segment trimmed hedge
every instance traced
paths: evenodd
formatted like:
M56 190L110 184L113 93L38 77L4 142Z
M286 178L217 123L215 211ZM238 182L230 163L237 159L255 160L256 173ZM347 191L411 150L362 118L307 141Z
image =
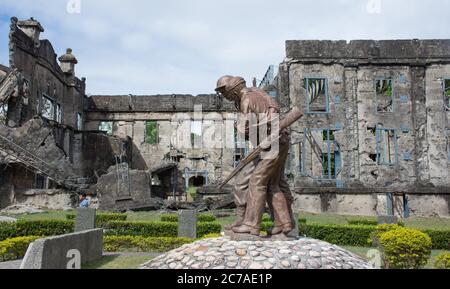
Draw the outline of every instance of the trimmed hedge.
M432 246L433 249L450 250L450 230L437 230L428 229L424 230L420 230L430 236L433 245Z
M312 224L305 224L300 226L299 225L300 235L304 235L311 238L318 239L334 244L340 245L355 246L359 246L366 247L368 244L368 240L371 234L375 228L374 226L360 225L334 225Z
M29 236L27 237L19 237L7 239L0 242L0 262L10 261L11 260L16 260L24 257L30 243L41 237L35 236Z
M347 220L347 223L350 225L367 225L374 226L378 225L378 222L376 220L362 219L356 219L352 220Z
M74 222L65 220L20 220L14 223L6 223L0 224L0 241L2 241L10 238L26 236L47 236L60 235L64 234L73 233L74 229Z
M197 221L200 222L214 222L216 221L216 217L214 215L210 214L198 214L197 217ZM176 214L163 214L162 216L161 214L160 221L163 222L178 222L178 215Z
M136 249L142 252L166 252L177 248L185 244L193 242L193 240L188 238L168 237L153 237L131 236L105 236L103 241L103 245L104 251L109 252L115 252L126 251L130 249Z
M102 227L106 226L106 223L110 221L126 221L127 217L127 215L126 214L114 213L97 213L96 216L96 227ZM68 213L70 214L66 214L66 219L69 220L75 220L77 214L73 213Z
M178 224L173 222L138 222L116 221L112 221L107 223L106 229L108 229L107 234L110 235L128 235L132 236L155 237L177 237L178 231ZM201 237L208 234L221 232L221 227L220 223L216 222L198 222L197 225L197 236Z

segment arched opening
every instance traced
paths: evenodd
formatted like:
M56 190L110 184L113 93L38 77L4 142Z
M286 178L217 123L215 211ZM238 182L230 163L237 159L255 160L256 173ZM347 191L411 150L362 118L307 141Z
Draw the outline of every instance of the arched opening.
M191 176L193 177L189 178L189 187L201 187L205 185L206 181L204 177L202 176Z

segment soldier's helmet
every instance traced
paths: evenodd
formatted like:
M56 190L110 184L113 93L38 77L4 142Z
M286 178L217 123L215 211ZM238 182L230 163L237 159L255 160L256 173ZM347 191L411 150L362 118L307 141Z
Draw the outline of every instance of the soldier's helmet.
M237 88L242 85L245 85L245 80L241 77L234 77L229 75L225 75L218 79L217 84L215 91L221 96L233 101L233 97L231 96L231 92Z

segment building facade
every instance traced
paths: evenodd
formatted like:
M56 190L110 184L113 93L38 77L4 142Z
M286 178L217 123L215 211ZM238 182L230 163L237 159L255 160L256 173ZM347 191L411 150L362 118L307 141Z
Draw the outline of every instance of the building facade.
M251 148L245 143L241 148L234 125L237 117L235 106L214 94L197 95L85 95L86 80L75 77L77 60L70 49L58 59L49 41L38 39L44 29L35 19L19 21L13 17L9 38L10 66L0 66L0 109L3 113L0 137L0 207L22 202L51 204L56 202L49 195L57 193L66 201L72 191L87 190L97 201L98 208L116 210L153 208L157 206L156 199L186 200L195 188L221 183ZM450 40L391 40L385 41L286 41L286 58L278 67L270 66L260 86L281 103L283 113L297 105L305 111L305 116L291 127L291 148L285 173L295 197L295 209L317 213L326 212L355 215L450 216L450 149L449 145L450 67Z

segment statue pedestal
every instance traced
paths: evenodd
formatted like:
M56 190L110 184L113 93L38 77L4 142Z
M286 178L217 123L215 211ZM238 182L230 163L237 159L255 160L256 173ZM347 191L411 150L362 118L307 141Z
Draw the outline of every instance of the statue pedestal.
M218 238L205 239L188 244L164 254L142 265L141 269L372 269L373 267L360 257L335 245L314 239L304 238L293 240L275 240L271 239L247 240L232 240L230 236Z

